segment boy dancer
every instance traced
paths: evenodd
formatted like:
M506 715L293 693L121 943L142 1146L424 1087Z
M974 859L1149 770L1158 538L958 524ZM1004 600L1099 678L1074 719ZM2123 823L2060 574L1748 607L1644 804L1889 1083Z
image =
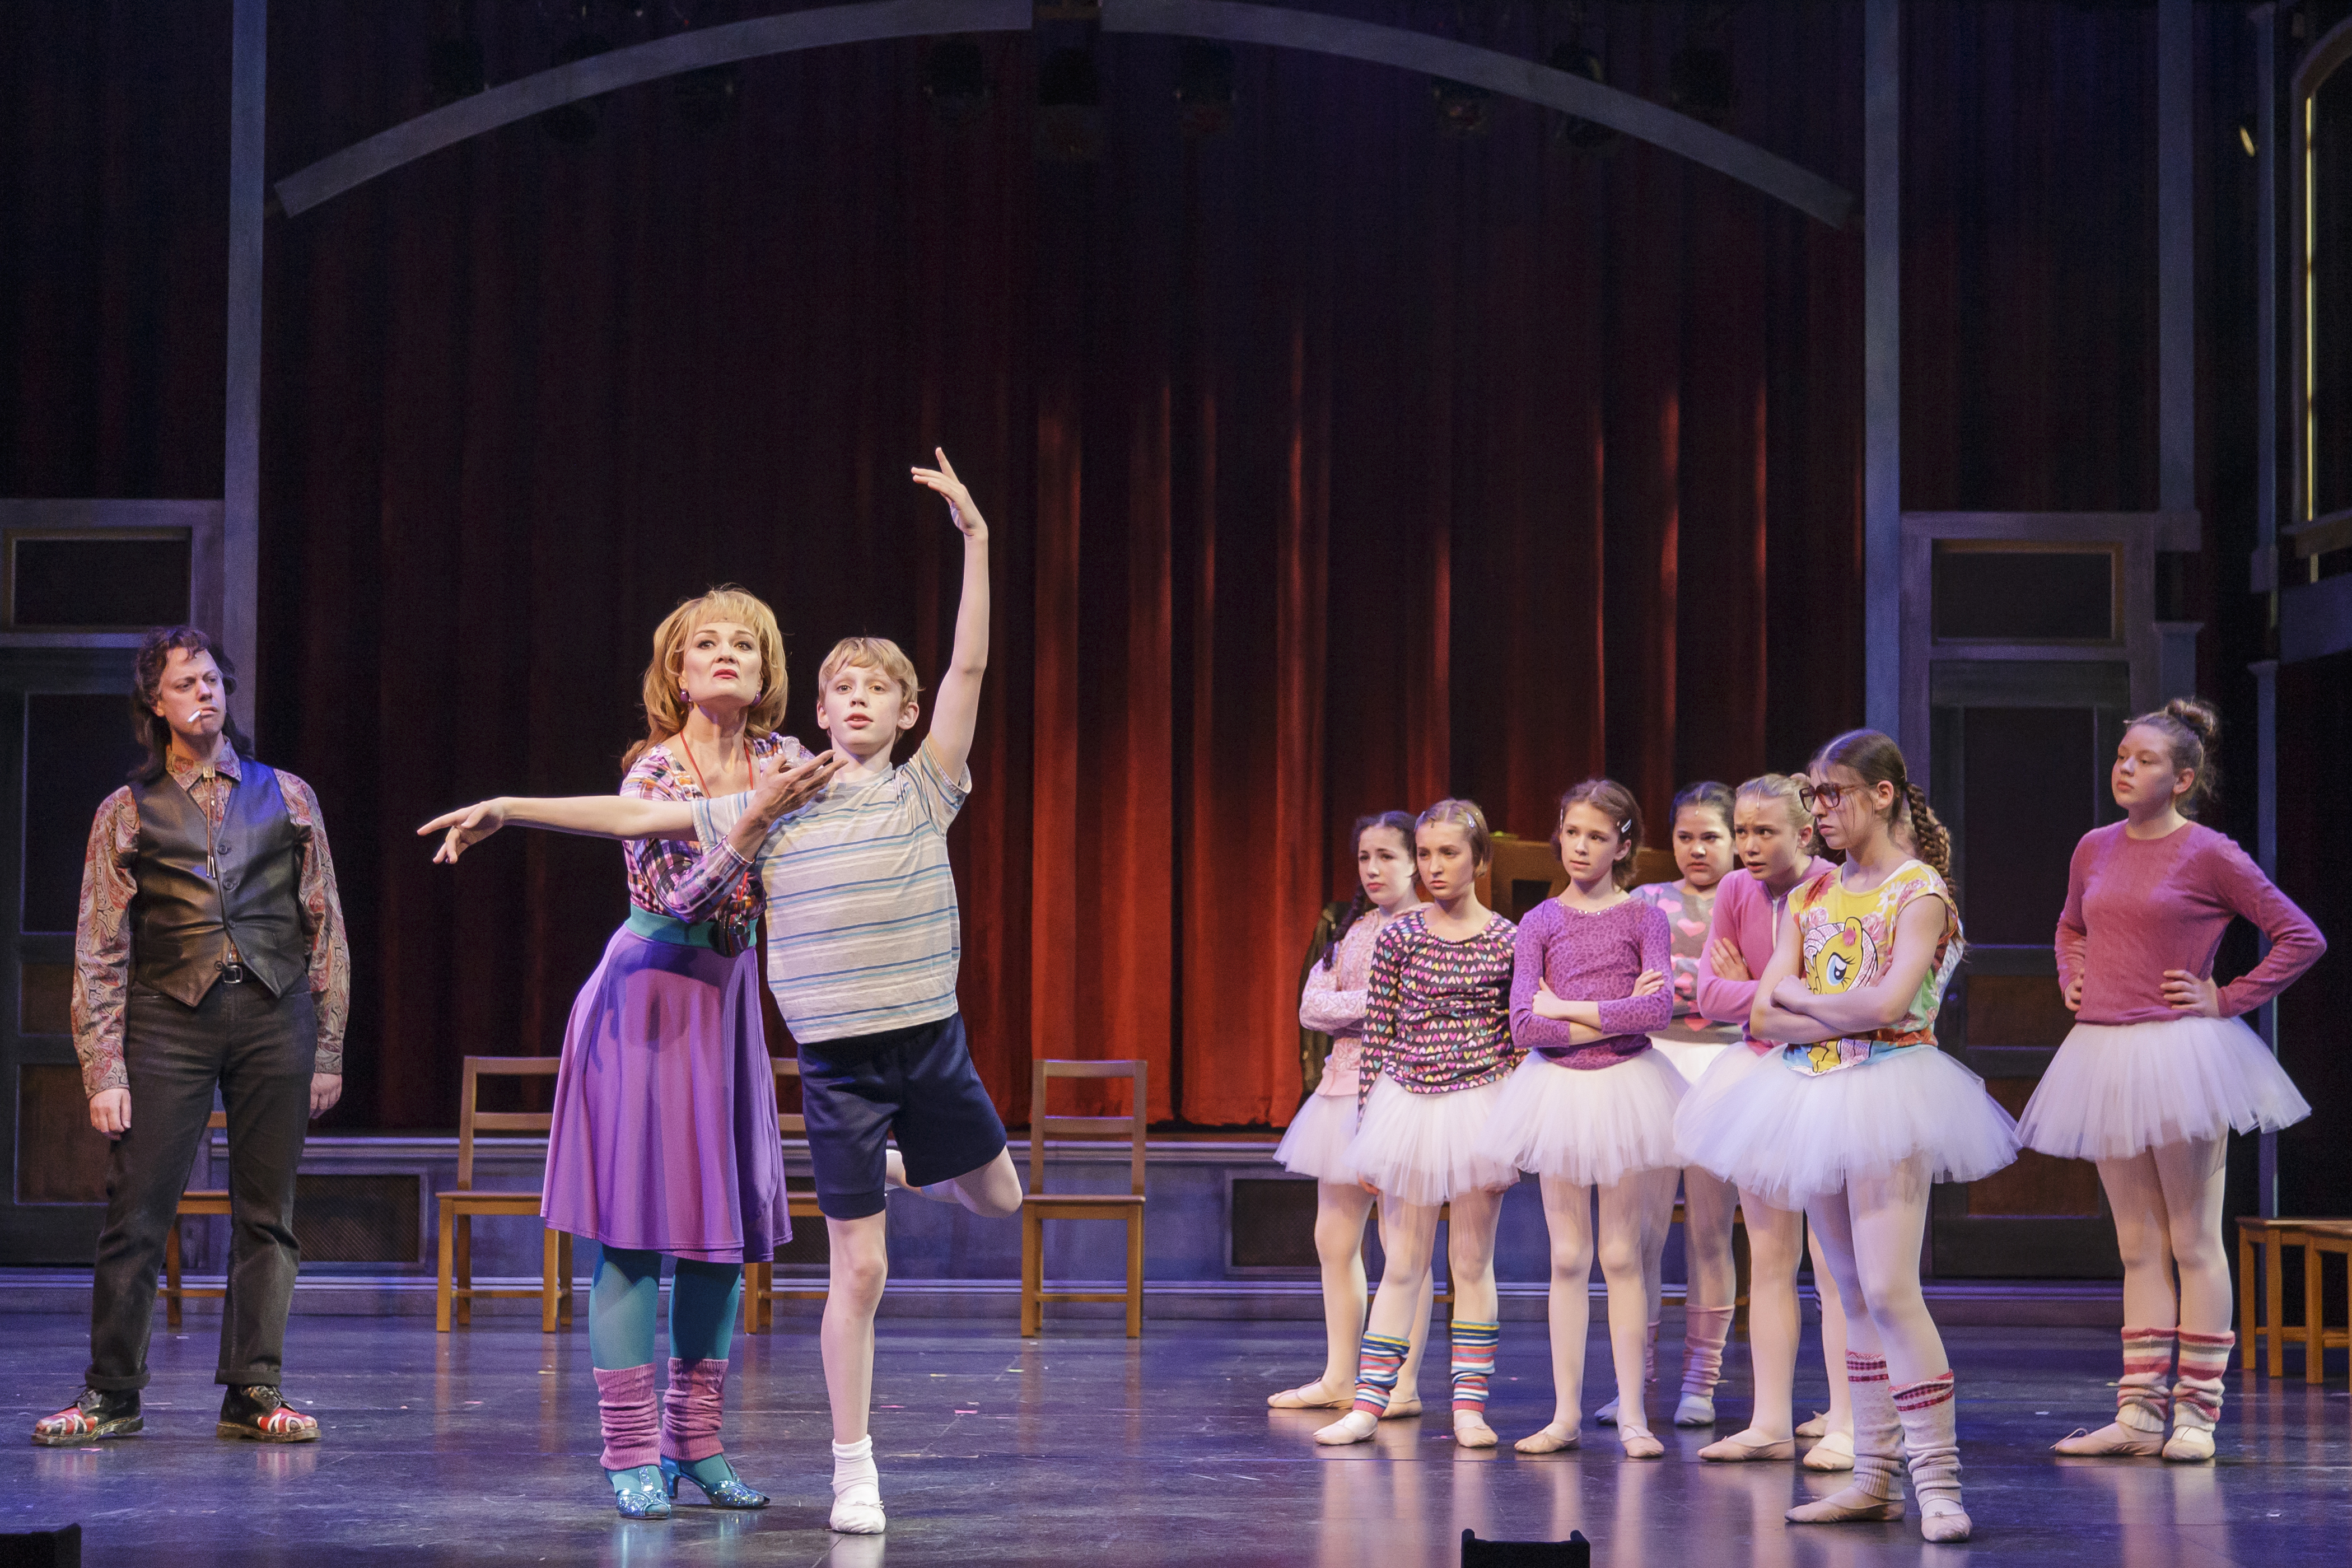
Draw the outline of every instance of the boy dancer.
M226 714L236 673L201 629L184 625L150 632L135 655L131 711L148 754L127 784L100 804L89 841L76 939L72 1024L93 1126L110 1139L107 1215L93 1272L92 1362L76 1403L36 1423L34 1444L77 1447L140 1431L158 1268L217 1088L226 1110L230 1160L231 1246L216 1381L226 1387L215 1435L278 1444L317 1440L320 1423L289 1405L278 1389L287 1318L300 1257L291 1226L296 1175L309 1121L339 1099L350 965L331 856L318 801L303 781L257 763Z
M969 793L968 761L988 651L990 608L986 523L941 451L939 468L913 468L914 480L943 496L964 539L964 576L953 649L928 738L906 763L892 766L894 742L919 720L919 679L902 650L886 638L850 637L834 647L819 671L819 716L837 769L818 796L794 810L778 810L780 769L750 793L688 804L604 797L551 802L491 801L426 825L422 833L447 829L446 859L509 820L612 837L698 837L708 855L758 868L767 892L770 985L799 1047L811 1157L831 1246L831 1279L820 1338L834 1423L834 1530L875 1534L886 1526L868 1428L875 1315L887 1277L885 1186L908 1185L990 1218L1017 1214L1022 1194L1000 1120L971 1064L956 999L961 921L944 835ZM905 1159L885 1146L895 1130Z

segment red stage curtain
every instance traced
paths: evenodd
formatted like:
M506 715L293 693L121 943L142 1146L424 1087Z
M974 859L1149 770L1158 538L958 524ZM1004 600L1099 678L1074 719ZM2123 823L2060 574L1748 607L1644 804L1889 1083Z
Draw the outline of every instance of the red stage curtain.
M1233 131L1193 142L1178 129L1175 40L1100 37L1102 161L1041 163L1033 153L1036 52L1086 33L982 40L996 100L973 124L942 125L923 101L918 42L748 64L734 120L698 130L663 83L614 95L584 146L510 126L269 228L260 726L264 751L320 787L344 879L359 981L344 1126L447 1125L461 1054L550 1050L624 903L612 847L523 834L433 868L413 825L480 794L612 788L652 625L681 595L732 579L770 598L790 635L800 733L814 663L845 633L893 635L936 672L956 605L954 535L904 469L944 444L994 522L995 637L971 804L952 837L966 917L962 997L982 1072L1018 1121L1033 1053L1150 1058L1155 1115L1214 1125L1285 1122L1297 1099L1293 981L1316 908L1350 885L1346 828L1359 813L1470 795L1503 830L1542 836L1562 786L1604 770L1637 787L1654 826L1679 782L1786 767L1859 714L1860 243L1643 144L1578 149L1532 106L1495 102L1483 134L1441 132L1423 76L1244 47ZM1906 421L1912 505L2147 505L2153 304L2147 253L2144 13L1953 1L1911 6ZM0 55L0 486L14 494L217 494L226 0L173 10L48 0L13 12ZM340 1L274 9L269 162L278 175L426 108L425 47L437 9ZM1790 1L1738 7L1718 35L1737 75L1728 128L1853 188L1859 184L1858 7ZM1596 3L1585 25L1615 84L1664 100L1685 8ZM531 6L476 7L494 81L543 68L554 45ZM1520 7L1473 41L1541 56L1554 9ZM1426 6L1334 0L1333 9L1427 26Z

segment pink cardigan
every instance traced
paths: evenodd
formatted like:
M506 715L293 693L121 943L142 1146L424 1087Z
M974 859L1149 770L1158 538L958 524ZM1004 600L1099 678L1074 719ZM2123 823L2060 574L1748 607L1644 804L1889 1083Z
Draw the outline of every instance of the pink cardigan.
M1777 940L1777 919L1786 900L1775 900L1751 872L1738 868L1718 881L1706 942L1697 970L1696 1007L1699 1014L1717 1022L1738 1026L1744 1038L1757 988L1756 979L1742 981L1717 977L1709 955L1717 938L1728 938L1742 955L1751 976L1760 976L1772 958ZM1831 863L1815 856L1803 866L1791 889L1831 867ZM1746 1041L1759 1053L1776 1048L1770 1042Z
M2067 898L2054 937L2062 986L2080 975L2084 985L2077 1021L2099 1026L2167 1021L2185 1016L2163 997L2164 971L2170 968L2210 978L2216 951L2232 916L2243 915L2271 937L2272 950L2254 969L2220 990L2220 1013L2230 1017L2250 1011L2279 994L2326 952L2326 941L2306 915L2274 887L2233 839L2193 822L2158 840L2133 840L2120 823L2095 829L2081 838L2071 860Z

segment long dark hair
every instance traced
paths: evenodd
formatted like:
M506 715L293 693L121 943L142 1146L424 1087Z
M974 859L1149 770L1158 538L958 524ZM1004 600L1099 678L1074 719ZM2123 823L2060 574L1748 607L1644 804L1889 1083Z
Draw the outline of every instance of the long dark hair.
M136 652L130 703L134 735L145 749L145 756L128 773L132 783L154 784L166 773L172 734L168 722L154 711L164 669L174 648L193 656L208 652L222 673L225 698L236 692L238 680L232 659L202 628L189 625L154 628L144 637ZM250 742L225 710L223 731L240 758L251 757Z
M1350 837L1351 850L1360 850L1362 836L1374 829L1386 829L1402 837L1410 860L1414 842L1414 819L1404 812L1392 810L1357 818ZM1360 877L1355 896L1335 925L1321 959L1322 966L1328 970L1335 966L1338 949L1351 926L1372 908Z

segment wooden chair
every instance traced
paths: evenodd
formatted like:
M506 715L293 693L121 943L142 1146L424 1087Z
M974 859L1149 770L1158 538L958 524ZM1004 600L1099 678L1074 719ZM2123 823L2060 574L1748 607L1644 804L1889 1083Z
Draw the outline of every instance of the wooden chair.
M2324 1257L2333 1254L2352 1259L2352 1221L2312 1218L2266 1218L2242 1215L2239 1220L2239 1350L2241 1368L2260 1371L2265 1353L2269 1376L2284 1378L2285 1345L2303 1346L2306 1383L2323 1383L2325 1351L2352 1345L2352 1329L2328 1329L2321 1311L2320 1282ZM2284 1256L2289 1250L2300 1250L2304 1257L2305 1313L2304 1325L2292 1327L2284 1321ZM2260 1247L2262 1311L2257 1312L2257 1251Z
M2325 1325L2322 1297L2323 1258L2332 1255L2347 1259L2347 1289L2352 1289L2352 1220L2316 1220L2305 1222L2296 1233L2305 1242L2305 1372L2307 1384L2323 1384L2325 1351L2333 1348L2352 1348L2352 1326L2333 1329Z
M220 1298L226 1296L226 1288L185 1288L182 1282L183 1252L179 1219L193 1216L229 1215L231 1209L227 1190L190 1190L182 1194L173 1224L167 1234L165 1248L165 1280L161 1291L166 1300L167 1326L174 1330L183 1326L183 1297ZM226 1128L226 1111L214 1110L206 1122L207 1132Z
M744 1331L754 1334L772 1327L774 1301L779 1299L822 1299L829 1293L823 1287L775 1289L772 1261L763 1261L746 1264L742 1304ZM782 1137L806 1137L805 1115L782 1113L786 1080L799 1081L800 1067L796 1056L772 1058ZM806 1219L824 1221L814 1186L797 1186L786 1182L789 1217L795 1222Z
M436 1331L447 1333L453 1323L470 1325L470 1301L476 1298L536 1296L541 1300L541 1331L551 1332L572 1321L572 1237L549 1226L543 1236L542 1279L539 1288L478 1288L471 1283L471 1222L478 1217L539 1217L542 1195L539 1191L474 1190L472 1186L476 1131L551 1131L551 1112L478 1112L478 1080L485 1077L548 1078L556 1075L560 1059L547 1057L467 1057L464 1058L458 1137L457 1187L438 1193L438 1270L436 1303Z
M1043 1302L1126 1301L1127 1338L1139 1338L1141 1332L1149 1064L1141 1060L1040 1060L1034 1064L1028 1184L1022 1208L1023 1257L1021 1331L1024 1338L1041 1333ZM1043 1221L1049 1219L1123 1220L1127 1226L1126 1290L1123 1295L1045 1290L1043 1277ZM1049 1137L1114 1140L1125 1135L1130 1142L1130 1192L1124 1194L1048 1194L1045 1184L1045 1149ZM1132 1115L1107 1117L1051 1116L1046 1112L1048 1084L1052 1079L1132 1079Z

